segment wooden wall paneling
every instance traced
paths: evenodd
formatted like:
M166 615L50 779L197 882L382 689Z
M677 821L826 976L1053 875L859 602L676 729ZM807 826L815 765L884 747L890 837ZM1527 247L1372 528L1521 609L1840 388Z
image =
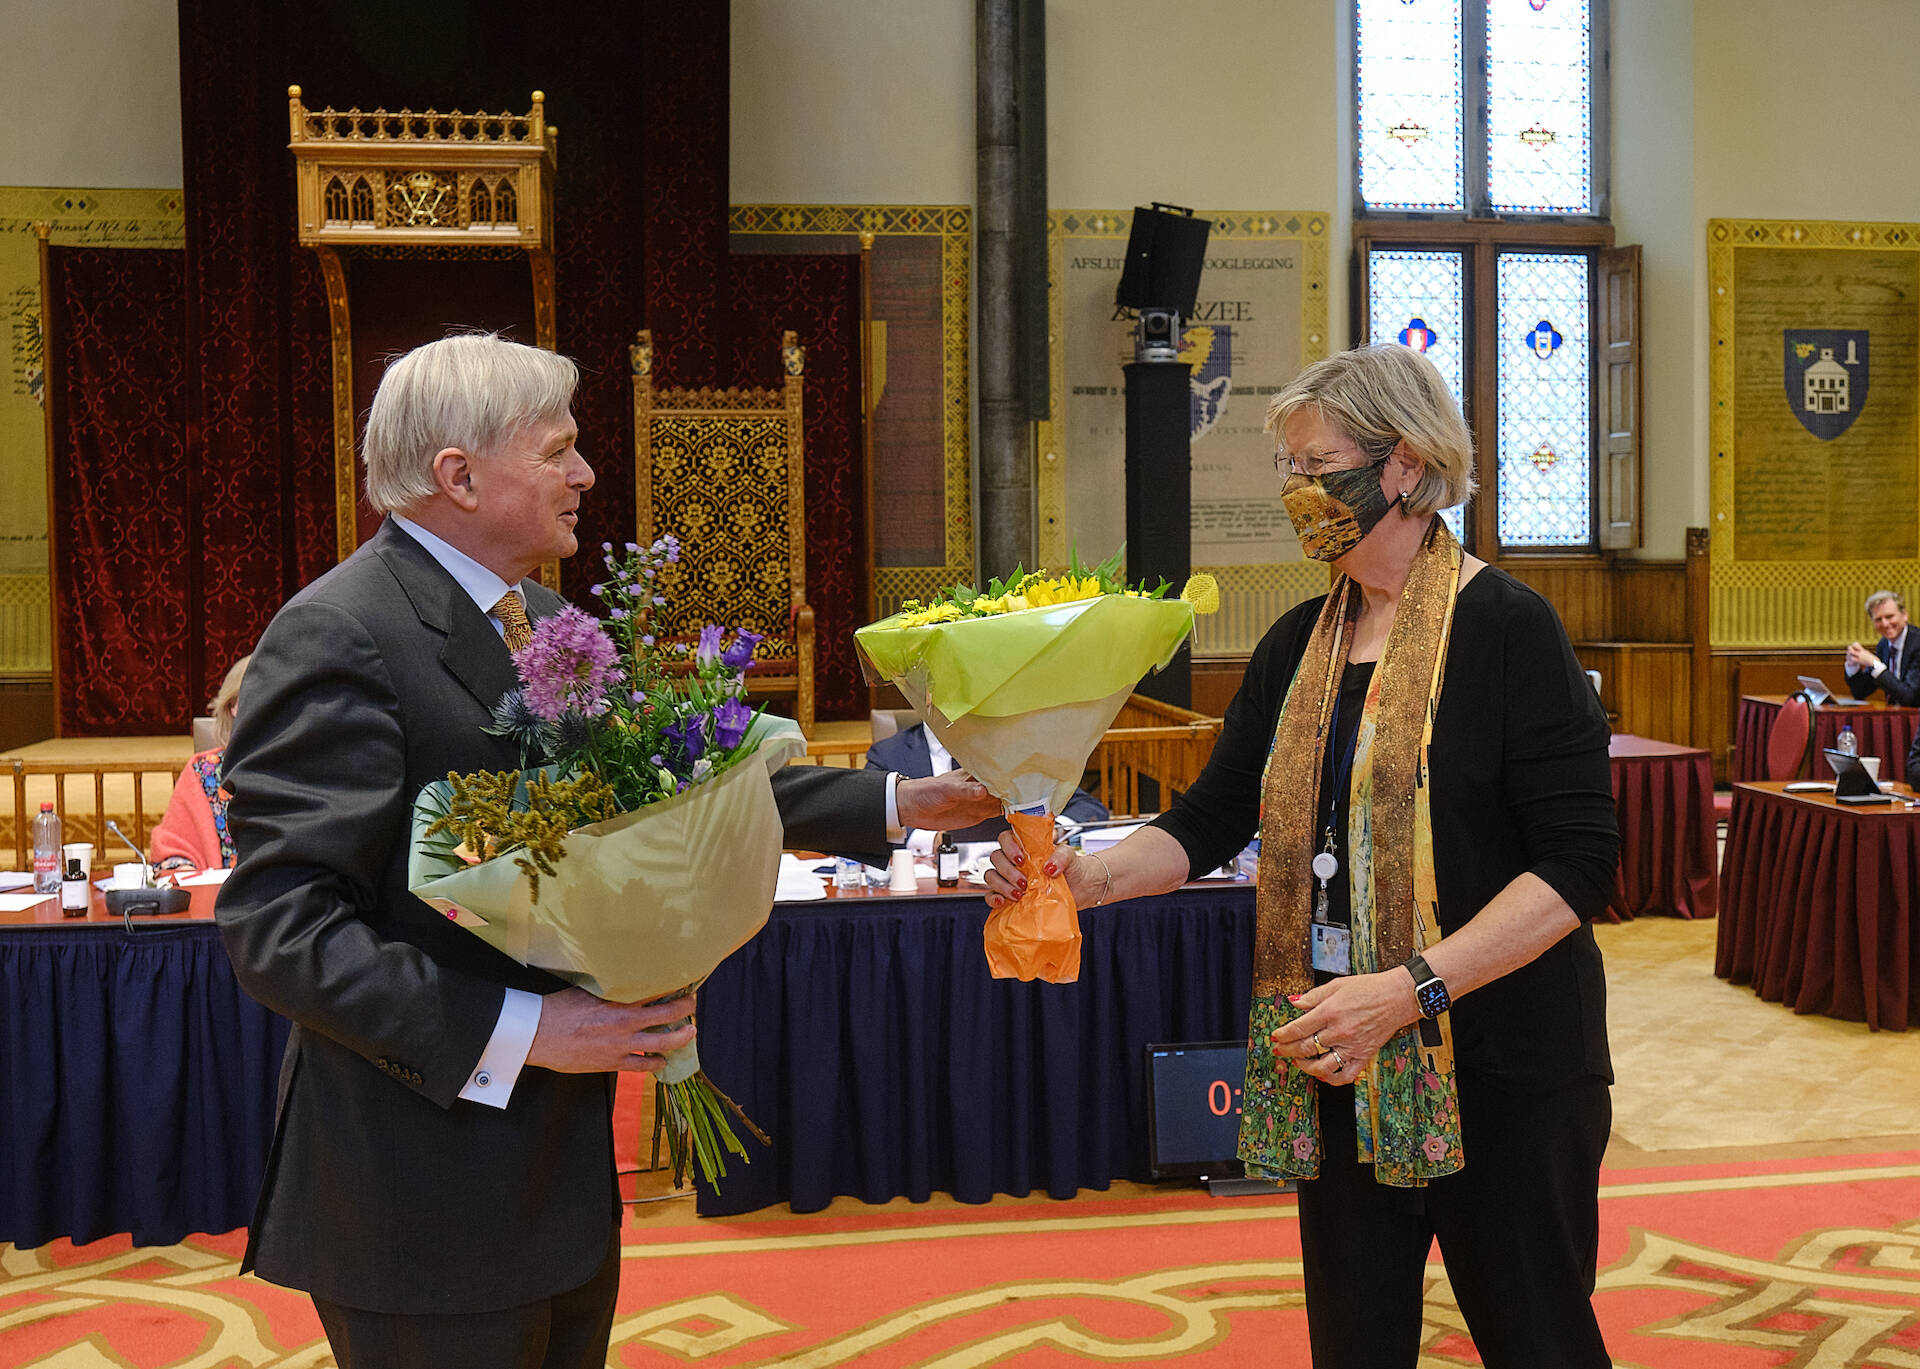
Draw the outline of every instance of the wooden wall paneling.
M1605 563L1594 561L1566 561L1541 558L1509 558L1500 562L1500 569L1536 590L1556 608L1570 638L1576 642L1600 642L1613 640L1609 568Z
M1690 745L1711 748L1712 711L1710 619L1711 615L1710 531L1706 528L1688 528L1686 532L1685 591L1691 658L1689 677L1691 700Z
M1686 642L1691 639L1687 614L1687 571L1685 562L1637 561L1616 563L1611 569L1612 611L1611 640L1638 642Z

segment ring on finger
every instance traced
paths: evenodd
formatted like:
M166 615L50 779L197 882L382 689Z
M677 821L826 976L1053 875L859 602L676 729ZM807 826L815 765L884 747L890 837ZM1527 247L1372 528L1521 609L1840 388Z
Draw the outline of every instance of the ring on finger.
M1346 1067L1347 1061L1336 1049L1329 1052L1333 1057L1336 1063L1336 1072L1343 1071Z
M1310 1039L1315 1051L1316 1055L1323 1055L1327 1053L1327 1049L1322 1043L1319 1034L1315 1031Z

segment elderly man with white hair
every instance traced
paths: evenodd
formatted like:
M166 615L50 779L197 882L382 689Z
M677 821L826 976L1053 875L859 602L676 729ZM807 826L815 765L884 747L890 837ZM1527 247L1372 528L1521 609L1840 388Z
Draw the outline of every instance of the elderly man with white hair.
M652 1071L694 1028L662 1029L692 1012L691 998L650 1006L611 1004L508 959L407 892L409 813L421 786L448 773L515 767L513 743L485 733L494 703L516 682L509 650L562 601L529 578L543 562L573 554L581 503L594 484L570 408L578 371L571 360L495 337L464 334L419 347L389 365L374 399L364 441L369 502L388 517L368 543L281 608L253 654L225 767L237 864L218 901L218 921L238 979L250 994L292 1021L274 1139L245 1262L271 1281L310 1291L340 1365L602 1366L619 1279L619 1211L610 1127L615 1070ZM826 850L883 851L889 828L962 826L999 810L968 776L922 780L801 766L775 777L783 820L793 843Z

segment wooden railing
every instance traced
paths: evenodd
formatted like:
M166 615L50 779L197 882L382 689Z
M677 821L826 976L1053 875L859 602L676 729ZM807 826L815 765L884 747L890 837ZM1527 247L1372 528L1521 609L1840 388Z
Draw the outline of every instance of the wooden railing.
M12 778L11 829L0 827L0 849L12 849L8 869L27 869L31 860L31 824L41 802L51 801L62 818L62 840L94 843L96 869L131 858L131 851L105 828L110 817L142 848L165 809L180 770L180 761L59 762L8 760ZM1138 815L1143 809L1143 786L1154 810L1191 785L1206 763L1221 726L1221 720L1135 695L1131 697L1093 752L1083 784L1100 797L1116 817ZM861 768L870 743L864 738L810 740L803 763Z
M149 832L162 816L181 768L178 762L97 763L11 760L7 762L12 776L11 830L0 832L0 846L11 846L12 857L6 869L30 869L32 846L31 824L42 802L52 802L61 818L63 842L90 842L95 846L94 865L96 870L133 858L133 853L105 827L109 818L144 849Z

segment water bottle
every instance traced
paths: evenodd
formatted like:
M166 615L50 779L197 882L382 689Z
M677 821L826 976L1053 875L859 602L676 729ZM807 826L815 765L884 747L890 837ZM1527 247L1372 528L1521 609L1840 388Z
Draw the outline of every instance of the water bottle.
M1850 725L1843 725L1837 736L1834 749L1849 756L1858 756L1858 742Z
M32 824L33 870L33 889L38 894L53 894L60 892L62 834L61 821L52 803L43 802Z

